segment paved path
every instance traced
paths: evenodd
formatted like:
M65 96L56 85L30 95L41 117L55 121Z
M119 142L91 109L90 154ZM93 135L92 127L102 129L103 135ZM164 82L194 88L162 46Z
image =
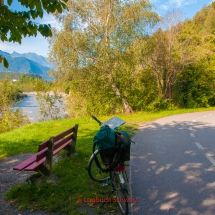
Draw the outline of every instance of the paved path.
M215 111L203 112L166 117L146 124L141 127L141 130L134 138L136 145L132 145L131 154L131 178L132 198L138 198L138 202L132 205L132 215L214 215L215 213Z

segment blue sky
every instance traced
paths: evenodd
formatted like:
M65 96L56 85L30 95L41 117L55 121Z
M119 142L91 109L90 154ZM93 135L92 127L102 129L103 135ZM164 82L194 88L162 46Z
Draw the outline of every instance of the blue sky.
M203 6L208 5L213 1L211 0L150 0L150 2L154 5L155 9L155 10L159 15L164 16L167 12L172 10L175 9L179 9L183 12L184 16L184 18L188 18L190 19L199 11L200 11ZM34 52L40 55L47 56L49 51L48 47L48 43L46 38L44 38L38 33L37 37L23 38L21 46L17 43L0 42L0 50L5 51L11 53L15 51L19 53L23 53ZM59 26L52 15L45 14L42 20L39 19L35 22L42 23L50 24L55 27ZM12 6L10 7L14 10L21 10L21 7L19 3L15 0L14 0Z

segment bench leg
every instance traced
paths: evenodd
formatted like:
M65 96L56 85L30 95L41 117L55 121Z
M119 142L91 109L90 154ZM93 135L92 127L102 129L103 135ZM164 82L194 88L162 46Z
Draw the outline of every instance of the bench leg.
M44 164L38 167L37 171L43 175L48 176L52 175L51 174L52 166L53 162L53 158L54 142L53 137L49 139L48 148L47 154L46 156L46 160Z
M72 137L72 141L66 148L68 151L67 155L68 157L75 153L76 142L77 138L78 126L77 123L74 127L74 131Z

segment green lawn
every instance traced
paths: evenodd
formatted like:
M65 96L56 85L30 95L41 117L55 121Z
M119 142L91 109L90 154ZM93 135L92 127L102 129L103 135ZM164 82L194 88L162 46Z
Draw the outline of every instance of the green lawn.
M90 118L83 118L81 119L74 119L56 120L32 124L0 135L0 160L6 157L19 154L28 153L33 153L37 152L38 145L45 140L46 140L79 123L78 135L76 147L76 151L78 155L71 158L63 158L54 165L52 173L59 179L60 183L56 185L45 183L41 183L36 185L29 183L25 183L21 185L13 187L7 194L7 198L10 200L17 201L20 205L20 209L28 207L34 210L39 209L49 211L60 211L69 214L86 214L78 210L83 207L87 210L95 210L95 213L102 213L102 211L94 208L99 204L94 204L82 202L77 202L77 198L105 198L110 190L110 188L102 188L100 184L92 181L89 177L85 168L89 158L92 153L92 146L93 138L99 127L96 121ZM213 110L215 110L206 108L208 109L183 109L171 111L164 111L155 113L141 112L130 115L117 115L128 123L125 125L120 128L128 131L131 135L137 132L138 124L141 123L145 123L159 118L171 115L198 111ZM105 210L112 212L116 210L116 203L112 204L106 205ZM113 116L99 117L100 121L106 121Z

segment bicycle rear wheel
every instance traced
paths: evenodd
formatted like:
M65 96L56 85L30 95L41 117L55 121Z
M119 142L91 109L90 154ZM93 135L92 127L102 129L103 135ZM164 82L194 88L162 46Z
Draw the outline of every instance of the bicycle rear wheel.
M122 215L128 215L129 210L128 207L128 199L126 190L122 189L122 185L121 187L119 175L117 172L113 171L112 171L110 175L114 190L115 190L116 196L114 200L114 201L118 203L119 208ZM123 172L123 176L125 179L125 176ZM125 180L126 182L126 179Z
M108 180L109 180L110 176L109 177L109 172L105 172L101 170L106 168L101 159L100 155L100 151L98 150L96 150L92 155L88 163L87 167L88 173L91 179L97 182L104 182Z

